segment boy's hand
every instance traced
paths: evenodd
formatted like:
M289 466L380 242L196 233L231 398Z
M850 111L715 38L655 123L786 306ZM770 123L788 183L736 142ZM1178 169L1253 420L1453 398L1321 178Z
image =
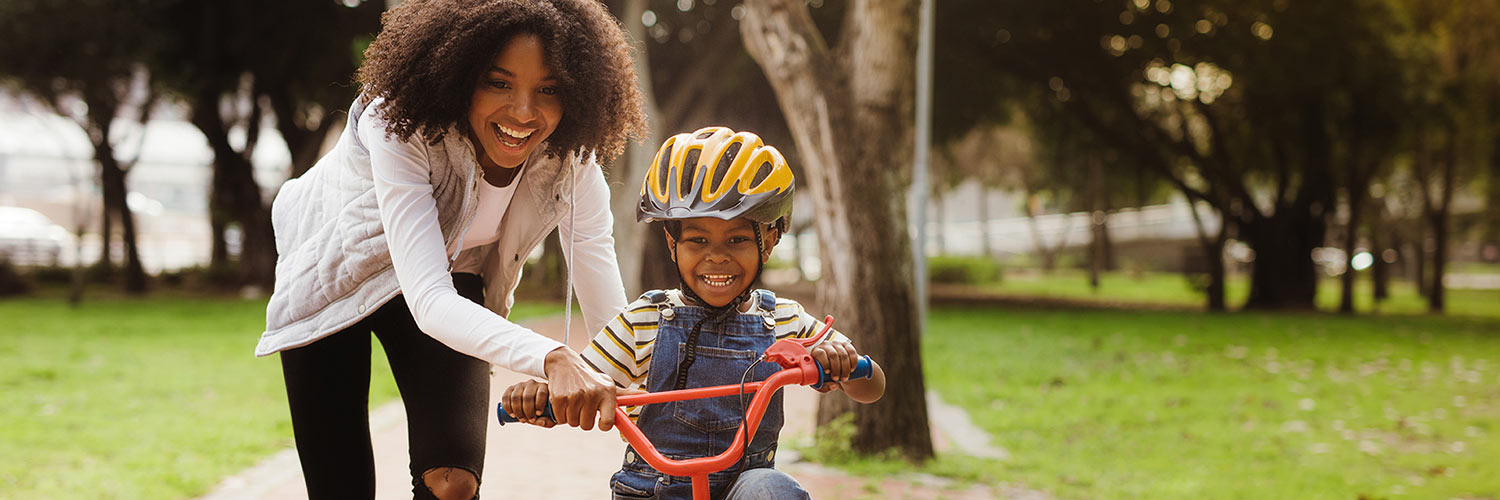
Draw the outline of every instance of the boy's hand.
M825 393L842 387L840 382L848 380L849 375L854 369L859 360L859 354L853 345L847 342L830 340L821 343L811 349L810 353L819 364L823 372L830 375L832 380L816 390Z
M546 428L554 427L556 423L553 419L541 416L549 398L548 385L544 382L533 380L528 380L508 387L502 397L501 402L507 413L521 422Z

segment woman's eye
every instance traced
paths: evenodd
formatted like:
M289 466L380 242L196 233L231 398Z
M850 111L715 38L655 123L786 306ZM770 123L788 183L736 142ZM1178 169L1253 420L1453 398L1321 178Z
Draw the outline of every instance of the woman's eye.
M549 87L543 87L538 91L545 95L557 95L559 91L558 91L557 87L547 86Z
M489 86L498 89L506 89L510 87L509 82L502 80L492 80L489 82Z

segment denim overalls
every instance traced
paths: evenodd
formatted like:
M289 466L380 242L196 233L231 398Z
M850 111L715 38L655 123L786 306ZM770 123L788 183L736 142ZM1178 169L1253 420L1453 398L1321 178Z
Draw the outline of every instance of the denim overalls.
M731 445L744 417L739 396L722 397L646 405L636 423L658 450L668 458L681 459L718 455ZM694 363L689 367L686 388L739 384L744 373L774 341L775 295L766 290L758 290L759 314L734 313L721 322L712 318L702 323ZM672 307L661 290L646 294L661 313L646 389L651 392L673 390L678 368L686 350L686 341L695 323L712 313L703 307L692 306ZM623 467L612 477L611 488L615 498L691 499L691 480L686 477L666 476L650 466L631 447L627 447ZM778 435L783 423L782 395L779 391L771 400L755 435L739 464L709 475L711 497L720 499L743 470L773 466ZM745 382L764 380L781 369L776 363L764 362L757 364ZM743 396L747 408L753 394Z

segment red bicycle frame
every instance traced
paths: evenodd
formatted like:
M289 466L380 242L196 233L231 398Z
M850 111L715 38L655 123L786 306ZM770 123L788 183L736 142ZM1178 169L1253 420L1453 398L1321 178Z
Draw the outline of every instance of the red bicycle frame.
M774 342L765 352L764 359L779 364L784 368L765 380L738 385L728 385L618 396L615 422L619 431L645 461L661 473L691 478L694 500L709 500L709 474L733 466L742 457L748 436L754 436L772 396L778 390L787 385L820 386L823 381L821 370L807 349L824 337L831 328L833 316L826 316L824 328L815 336L805 339L784 339ZM661 454L628 415L624 407L667 402L745 394L754 393L746 417L729 448L715 456L675 460ZM850 378L869 376L870 362L865 355ZM502 421L513 421L502 408L496 408ZM546 413L550 415L550 403Z

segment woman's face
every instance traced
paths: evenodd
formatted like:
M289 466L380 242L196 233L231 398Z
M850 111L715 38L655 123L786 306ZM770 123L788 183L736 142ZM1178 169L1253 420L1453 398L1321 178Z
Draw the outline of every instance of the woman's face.
M512 38L504 47L481 78L472 97L468 118L472 140L476 142L481 163L513 168L521 165L537 146L552 134L563 115L559 84L549 68L541 39L534 34L521 34Z

